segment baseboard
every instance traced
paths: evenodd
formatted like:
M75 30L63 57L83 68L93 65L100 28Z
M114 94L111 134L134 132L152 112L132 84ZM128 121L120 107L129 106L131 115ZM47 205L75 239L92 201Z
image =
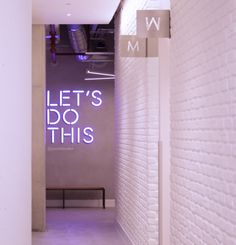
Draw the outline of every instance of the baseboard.
M100 199L94 199L89 200L65 200L65 207L102 207L102 200ZM58 208L62 207L62 200L47 200L46 203L46 207L51 208ZM106 199L105 202L106 207L115 207L115 199Z

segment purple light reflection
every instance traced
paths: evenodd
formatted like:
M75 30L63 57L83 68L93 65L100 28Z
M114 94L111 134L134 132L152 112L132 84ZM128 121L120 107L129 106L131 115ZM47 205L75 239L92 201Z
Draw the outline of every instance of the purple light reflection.
M86 55L77 55L76 58L77 61L84 61L88 59L88 56Z
M51 35L46 35L45 37L46 39L50 39L51 37ZM54 36L58 39L60 39L60 35L58 35Z

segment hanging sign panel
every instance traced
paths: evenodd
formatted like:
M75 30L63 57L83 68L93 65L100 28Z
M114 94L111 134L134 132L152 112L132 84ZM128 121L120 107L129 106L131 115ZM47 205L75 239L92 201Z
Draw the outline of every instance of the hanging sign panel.
M138 10L137 13L137 37L156 38L169 38L170 36L170 11L168 10Z
M121 35L120 40L120 53L121 57L158 57L158 38L170 38L170 10L137 10L137 35Z
M138 38L137 36L127 35L123 35L120 40L121 54L122 57L146 57L146 38Z

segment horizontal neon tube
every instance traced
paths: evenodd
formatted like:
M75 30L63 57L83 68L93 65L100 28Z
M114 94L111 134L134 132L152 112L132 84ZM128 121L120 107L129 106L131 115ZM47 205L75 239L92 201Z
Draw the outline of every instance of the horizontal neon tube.
M87 78L83 79L88 81L89 80L113 80L116 78L114 77L105 77L103 78Z
M96 72L92 72L88 70L87 72L88 74L101 75L114 77L116 75L112 74L102 73Z

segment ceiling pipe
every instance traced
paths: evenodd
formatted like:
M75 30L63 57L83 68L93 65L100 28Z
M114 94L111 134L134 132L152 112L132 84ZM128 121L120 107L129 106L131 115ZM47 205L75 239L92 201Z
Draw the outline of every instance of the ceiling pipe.
M57 36L56 29L55 25L50 25L50 29L49 33L50 37L50 47L51 59L52 63L56 64L56 46Z
M76 56L78 60L86 60L87 58L86 53L88 49L88 43L86 31L85 27L82 25L76 24L72 24L74 25L68 25L68 30L70 42L74 52L81 54Z

